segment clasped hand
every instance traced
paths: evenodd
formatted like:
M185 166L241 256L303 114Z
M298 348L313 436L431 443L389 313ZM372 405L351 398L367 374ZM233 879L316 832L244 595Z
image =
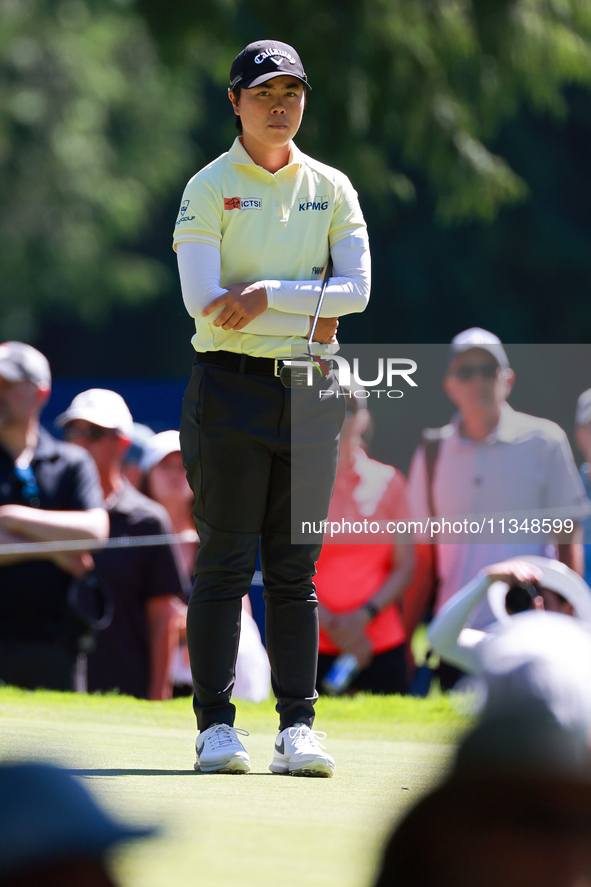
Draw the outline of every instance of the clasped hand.
M262 282L250 283L234 283L227 287L227 292L214 299L202 312L202 316L206 317L221 306L222 310L214 322L215 326L228 330L232 329L241 330L251 321L264 312L268 306L266 290Z
M253 283L240 282L232 284L226 287L227 291L210 302L202 312L202 316L206 317L219 308L223 308L212 325L228 330L232 329L240 331L250 322L265 311L268 306L267 292L264 285L261 281ZM338 325L338 317L318 319L313 341L323 344L333 344L336 340L336 333ZM307 338L313 322L311 315L308 329Z

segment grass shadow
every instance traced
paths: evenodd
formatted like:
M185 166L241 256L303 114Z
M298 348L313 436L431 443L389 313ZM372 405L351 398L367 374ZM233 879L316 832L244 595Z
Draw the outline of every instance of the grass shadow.
M72 769L68 768L68 772L72 775L77 776L153 776L194 775L193 769L182 770L160 769L137 769L121 768L115 769L105 768L83 769Z
M132 769L124 768L112 769L108 768L80 769L74 769L68 768L68 772L72 775L77 776L184 776L188 775L195 776L222 776L240 775L263 776L273 776L272 772L262 772L246 774L241 773L233 774L206 773L189 769L184 770L164 769Z

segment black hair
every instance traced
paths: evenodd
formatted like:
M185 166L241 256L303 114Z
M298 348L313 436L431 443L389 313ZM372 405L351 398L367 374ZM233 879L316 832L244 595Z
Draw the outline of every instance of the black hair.
M240 85L237 85L231 89L234 96L234 100L233 104L238 105L240 101L241 92L242 88ZM235 124L239 134L243 134L243 128L240 115L235 115Z

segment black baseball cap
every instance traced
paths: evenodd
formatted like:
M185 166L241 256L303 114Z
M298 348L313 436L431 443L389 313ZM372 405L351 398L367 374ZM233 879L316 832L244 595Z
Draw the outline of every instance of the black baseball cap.
M293 47L283 42L272 40L261 40L250 44L236 56L232 64L230 74L230 90L239 85L242 88L252 88L278 76L285 75L290 75L304 83L307 88L311 89L298 54Z
M122 842L157 835L159 830L116 819L102 808L81 782L69 772L55 765L28 761L15 762L3 761L0 765L0 881L57 860L75 856L99 858L113 846Z

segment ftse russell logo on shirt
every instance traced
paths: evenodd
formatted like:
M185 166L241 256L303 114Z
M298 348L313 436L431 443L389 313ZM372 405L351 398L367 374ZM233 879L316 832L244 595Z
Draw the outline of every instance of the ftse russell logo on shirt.
M262 198L251 198L231 197L229 198L224 198L224 209L229 211L234 209L245 210L249 209L258 210L262 210Z

